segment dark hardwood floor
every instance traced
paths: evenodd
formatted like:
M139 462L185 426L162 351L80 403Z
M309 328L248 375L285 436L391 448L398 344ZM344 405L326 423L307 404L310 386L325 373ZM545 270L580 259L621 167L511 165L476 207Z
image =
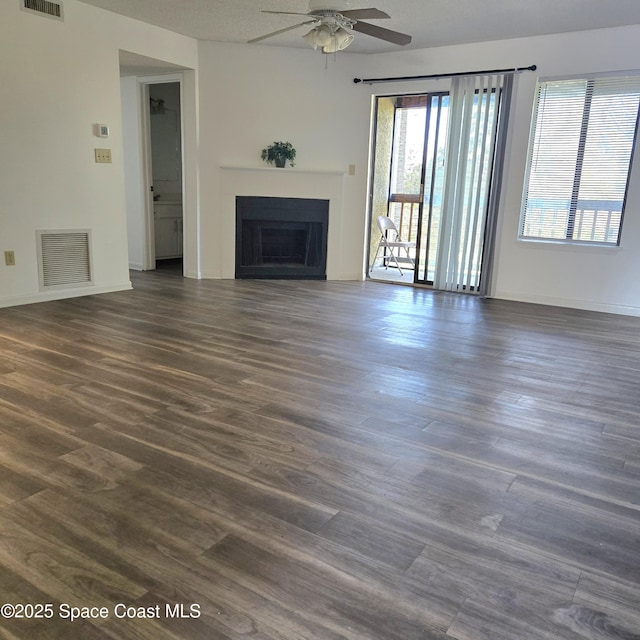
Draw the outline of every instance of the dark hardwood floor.
M169 273L132 274L136 290L0 310L0 603L52 605L1 609L0 639L15 639L488 640L639 640L640 634L640 319L461 296L375 283L300 281L190 281ZM106 617L67 620L68 607L85 607L75 614Z

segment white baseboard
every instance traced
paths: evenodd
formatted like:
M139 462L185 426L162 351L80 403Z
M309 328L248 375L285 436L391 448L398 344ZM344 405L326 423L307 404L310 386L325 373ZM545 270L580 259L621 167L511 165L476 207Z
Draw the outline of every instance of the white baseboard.
M116 292L120 291L131 290L132 286L130 281L108 285L89 287L85 287L74 289L59 289L55 291L47 291L15 296L11 296L6 298L0 298L0 308L24 305L91 295Z
M363 273L356 273L352 273L340 274L338 280L343 281L360 281L360 282L365 280Z
M568 308L632 316L640 316L640 307L636 306L604 303L598 301L558 298L547 296L525 295L517 294L509 292L500 291L492 295L491 298L506 300Z

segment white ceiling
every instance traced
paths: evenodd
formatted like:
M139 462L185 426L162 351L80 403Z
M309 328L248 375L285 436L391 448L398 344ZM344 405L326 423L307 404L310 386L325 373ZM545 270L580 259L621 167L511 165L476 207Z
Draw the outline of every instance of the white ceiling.
M412 35L414 41L407 48L420 48L585 30L634 24L640 24L640 0L351 0L351 9L375 7L388 13L392 19L369 21L380 26ZM80 0L86 3L199 39L232 42L245 42L258 36L302 22L305 17L263 14L261 9L307 13L309 0ZM356 34L355 42L343 53L374 53L394 51L402 48L363 34ZM259 43L264 45L308 48L301 37L309 28L302 27ZM333 4L328 0L326 4L329 9Z

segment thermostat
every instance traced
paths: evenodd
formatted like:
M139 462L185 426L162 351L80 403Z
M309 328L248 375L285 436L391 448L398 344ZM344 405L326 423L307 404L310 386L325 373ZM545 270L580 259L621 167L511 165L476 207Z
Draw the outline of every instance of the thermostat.
M95 127L95 135L98 137L102 137L104 138L109 137L109 126L105 124L96 124Z

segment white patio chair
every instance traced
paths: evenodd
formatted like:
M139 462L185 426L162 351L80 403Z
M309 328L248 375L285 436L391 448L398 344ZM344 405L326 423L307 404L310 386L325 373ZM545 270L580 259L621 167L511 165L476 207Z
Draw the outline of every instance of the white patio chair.
M398 230L392 219L386 216L378 216L376 221L381 234L375 256L371 263L370 272L372 271L381 249L388 251L383 257L383 261L386 270L390 261L393 261L401 276L403 272L398 261L397 250L404 249L412 269L415 269L415 263L410 253L410 249L416 249L416 243L412 241L405 241L401 238Z

